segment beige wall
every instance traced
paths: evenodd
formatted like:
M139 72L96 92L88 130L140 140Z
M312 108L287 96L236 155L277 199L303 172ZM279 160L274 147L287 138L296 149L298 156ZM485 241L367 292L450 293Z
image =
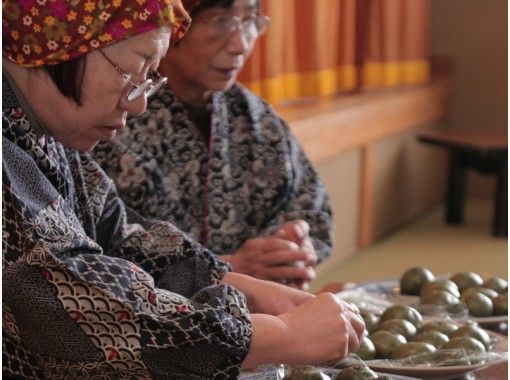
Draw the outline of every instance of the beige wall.
M358 237L359 211L359 206L360 202L359 197L361 164L361 155L359 150L351 150L339 156L329 160L316 164L315 167L325 184L331 198L332 206L334 217L334 227L335 249L333 255L337 258L344 258L349 256L357 251Z
M431 53L451 56L454 61L455 77L451 121L452 127L469 129L478 128L485 128L489 129L508 128L507 111L508 100L507 89L507 50L508 46L507 37L508 0L432 0L431 43ZM468 177L468 196L493 196L495 181L489 176L483 176L471 171Z
M416 133L435 126L422 126L413 131L400 134L374 143L373 160L373 214L372 233L376 240L443 200L446 181L447 158L444 150L434 148L429 145L421 144L416 141ZM331 197L335 223L335 249L332 258L322 265L321 271L350 256L359 250L358 244L361 174L361 150L355 149L346 152L332 159L316 163L315 167L323 180Z
M432 0L431 39L431 54L450 55L454 59L455 73L452 107L449 123L456 128L507 128L507 0ZM422 127L406 133L401 133L374 143L373 148L373 196L372 235L376 240L381 238L444 199L448 167L446 151L416 142L416 132L433 126ZM359 225L361 152L353 149L332 159L314 164L331 194L336 224L335 231L336 247L331 263L326 262L318 272L357 252ZM493 178L481 176L473 172L468 177L468 195L479 195L492 196L495 184Z
M373 219L372 232L375 239L381 238L389 232L415 217L439 202L444 198L447 172L447 155L443 149L437 149L427 144L419 143L416 138L416 131L401 134L377 142L374 147L373 212ZM424 131L435 126L429 126L418 129Z

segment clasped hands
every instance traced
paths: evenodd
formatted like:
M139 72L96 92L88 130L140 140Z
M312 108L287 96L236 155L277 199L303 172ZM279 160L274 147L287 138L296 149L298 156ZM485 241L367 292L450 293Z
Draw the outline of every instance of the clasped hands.
M356 350L363 335L365 326L357 308L342 301L332 293L323 293L315 295L270 281L261 280L231 271L222 280L242 291L246 296L253 326L250 352L243 363L243 368L253 368L261 364L274 363L297 364L332 364L344 358L347 354Z
M223 255L222 259L230 263L235 272L246 274L256 278L283 283L304 290L308 290L309 282L315 278L315 267L317 263L317 257L309 235L310 228L307 222L303 220L293 220L285 223L272 235L250 239L246 241L238 251L231 255Z

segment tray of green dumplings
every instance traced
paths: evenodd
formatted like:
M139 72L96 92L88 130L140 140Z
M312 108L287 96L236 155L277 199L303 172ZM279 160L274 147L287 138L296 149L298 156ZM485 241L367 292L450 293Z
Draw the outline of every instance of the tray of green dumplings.
M421 378L445 379L461 375L488 365L507 360L508 353L508 342L506 336L484 329L474 322L463 323L450 318L440 317L424 317L413 307L403 304L392 304L381 313L361 309L361 315L365 322L366 332L356 353L371 370Z
M429 269L421 267L412 267L405 271L400 278L383 279L362 283L349 285L341 292L337 294L341 299L355 304L364 309L381 309L393 304L408 304L419 310L423 315L440 316L445 316L464 321L471 320L486 328L498 328L503 324L508 324L508 284L505 279L497 277L482 278L478 273L465 271L455 273L451 275L444 274L436 277Z

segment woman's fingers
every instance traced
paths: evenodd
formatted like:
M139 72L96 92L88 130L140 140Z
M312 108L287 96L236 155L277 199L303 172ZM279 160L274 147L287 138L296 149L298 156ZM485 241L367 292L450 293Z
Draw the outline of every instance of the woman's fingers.
M266 267L260 270L261 275L268 279L279 282L282 280L302 280L308 282L316 278L315 270L310 267L299 267L280 265L278 266Z
M316 262L316 257L305 250L297 249L288 250L286 249L284 250L277 250L270 252L264 252L260 259L262 263L266 266L287 265L293 265L297 262Z
M289 313L285 319L291 318L290 326L300 332L294 338L301 348L306 347L305 358L306 362L310 364L337 361L358 349L364 329L364 322L352 305L343 302L331 293L322 293L300 305Z

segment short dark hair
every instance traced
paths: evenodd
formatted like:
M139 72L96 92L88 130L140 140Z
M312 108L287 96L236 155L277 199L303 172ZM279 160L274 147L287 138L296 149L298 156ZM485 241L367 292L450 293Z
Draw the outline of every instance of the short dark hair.
M190 14L191 18L192 18L198 13L204 10L205 9L213 7L219 7L228 8L232 6L235 1L236 0L203 0ZM257 7L260 6L260 0L256 0Z
M228 8L232 6L235 0L203 0L191 13L190 15L192 18L198 13L204 10L205 9L213 7L219 7Z
M209 8L215 7L219 7L228 8L232 6L235 0L203 0L197 7L192 10L189 14L192 20L196 15L205 10ZM180 39L179 41L175 42L172 47L179 47L180 43Z
M65 96L73 100L76 104L80 106L82 105L81 98L81 91L86 62L86 56L83 55L73 60L54 65L46 66L44 68L61 93Z

